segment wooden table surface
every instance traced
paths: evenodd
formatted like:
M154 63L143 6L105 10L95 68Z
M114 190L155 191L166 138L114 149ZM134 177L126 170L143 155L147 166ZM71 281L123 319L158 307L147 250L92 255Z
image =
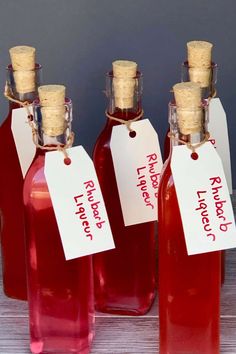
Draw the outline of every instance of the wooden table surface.
M127 354L131 353L140 354L158 353L158 309L156 301L148 314L140 317L119 316L96 314L96 336L93 343L91 354L107 353L112 354ZM30 353L29 346L28 324L27 303L10 299L4 296L2 289L2 279L0 273L0 354L21 354ZM226 254L226 276L225 283L222 289L221 308L221 353L236 353L236 249L232 250L228 250ZM236 194L233 198L233 203L236 211Z

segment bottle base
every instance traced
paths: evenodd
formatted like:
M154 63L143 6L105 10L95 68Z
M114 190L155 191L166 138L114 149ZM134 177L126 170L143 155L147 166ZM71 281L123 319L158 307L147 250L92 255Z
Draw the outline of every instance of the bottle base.
M30 349L32 354L71 354L69 353L76 354L88 354L90 351L90 346L86 346L82 348L78 349L64 349L56 347L57 348L47 349L43 350L44 345L43 342L32 342L30 345Z
M46 338L43 340L39 340L31 341L30 345L30 349L32 354L68 354L72 353L77 354L89 354L94 336L94 331L91 331L91 332L87 338L79 341L77 338L74 338L74 342L71 337L69 338L65 338L63 341L62 338Z
M148 309L143 311L139 310L126 309L122 308L104 307L97 307L95 306L96 311L98 312L112 314L122 315L133 316L140 316L145 314L148 312L149 308Z
M22 301L27 301L27 295L25 294L18 294L10 292L4 288L3 289L4 295L9 298Z
M148 304L148 306L145 306L137 308L130 308L121 306L111 305L105 305L95 304L95 309L97 312L113 314L119 315L136 316L141 316L146 314L151 308L153 304L155 298L155 294L151 299Z

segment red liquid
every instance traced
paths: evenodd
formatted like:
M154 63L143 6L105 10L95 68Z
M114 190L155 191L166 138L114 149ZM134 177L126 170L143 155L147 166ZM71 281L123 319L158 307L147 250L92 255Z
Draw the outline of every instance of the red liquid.
M80 353L87 354L93 337L93 325L94 321L93 302L92 261L90 256L68 261L65 259L52 205L44 175L44 151L38 151L35 159L26 177L24 188L24 199L26 218L26 235L27 251L28 281L29 287L28 292L30 323L31 349L32 353Z
M163 161L166 161L169 156L170 152L170 139L168 135L169 131L170 130L168 130L165 137L164 144L164 157Z
M226 263L226 251L221 251L221 286L222 284L222 287L225 282L225 275L226 271L225 273Z
M110 148L110 140L113 125L120 124L112 120L108 120L106 126L97 141L94 152L94 162L106 206L116 247L116 249L97 254L93 256L94 262L96 310L104 312L133 315L140 315L146 313L150 308L155 295L155 241L154 222L125 227L123 219L115 177L114 170ZM124 119L133 119L136 115L130 112L122 115L122 111L118 111L114 116Z
M20 165L11 129L12 113L12 109L19 108L20 106L14 103L10 103L10 110L8 116L1 126L0 131L1 166L0 179L0 207L2 215L1 216L1 248L2 256L3 278L3 288L6 295L13 298L27 300L26 274L25 263L25 251L24 228L24 216L22 196L23 186L23 179Z
M166 162L166 166L162 176L159 188L158 209L159 218L158 229L159 291L160 342L160 354L219 354L219 349L220 287L220 267L221 253L217 252L188 256L186 249L181 219L174 185L170 167L170 159Z

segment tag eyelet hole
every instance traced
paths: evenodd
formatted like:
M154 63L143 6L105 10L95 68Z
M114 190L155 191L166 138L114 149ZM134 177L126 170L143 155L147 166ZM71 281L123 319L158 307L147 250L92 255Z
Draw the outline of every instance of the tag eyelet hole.
M69 158L64 158L64 164L66 165L70 165L71 163L71 159Z
M129 134L130 137L133 138L136 136L136 132L134 131L130 131Z
M28 119L29 121L33 121L33 115L31 113L29 116L28 114Z
M197 160L198 158L198 154L196 152L192 152L191 157L193 160Z

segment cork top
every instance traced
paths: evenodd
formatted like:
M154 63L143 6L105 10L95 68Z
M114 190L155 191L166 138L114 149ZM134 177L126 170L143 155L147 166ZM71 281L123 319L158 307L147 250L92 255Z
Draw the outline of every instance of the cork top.
M136 78L135 80L137 69L137 63L133 61L123 60L117 60L112 63L113 69L113 84L114 90L115 106L121 109L128 109L133 107L134 103L134 94L135 90Z
M65 86L61 85L43 85L38 88L39 97L41 105L45 107L51 107L64 106L65 98L65 90L66 90Z
M213 44L209 42L205 41L191 41L187 43L188 61L190 67L207 68L211 67L211 59Z
M181 133L186 135L200 132L202 128L203 118L203 114L201 106L201 88L200 84L191 82L182 82L184 83L179 83L173 86L174 94L176 102L176 106L177 118L179 129Z
M187 108L185 109L197 108L201 107L201 91L200 86L198 83L190 82L181 82L183 83L178 83L173 86L174 96L175 96L176 106L180 108Z
M24 93L34 92L36 87L35 60L35 55L36 51L34 47L26 46L17 46L10 48L9 52L12 64L13 71L13 75L14 79L16 92L20 94L26 94Z
M42 128L45 134L52 136L57 136L63 134L66 128L65 111L65 92L66 88L62 85L43 85L38 88L40 104L41 104L42 122Z
M15 71L17 71L34 70L35 66L35 55L36 51L34 47L28 46L17 46L10 48L10 50L9 51L13 69Z
M133 61L123 60L117 60L112 63L113 69L113 76L117 78L124 78L122 79L129 78L134 78L136 75L137 67L137 63Z

